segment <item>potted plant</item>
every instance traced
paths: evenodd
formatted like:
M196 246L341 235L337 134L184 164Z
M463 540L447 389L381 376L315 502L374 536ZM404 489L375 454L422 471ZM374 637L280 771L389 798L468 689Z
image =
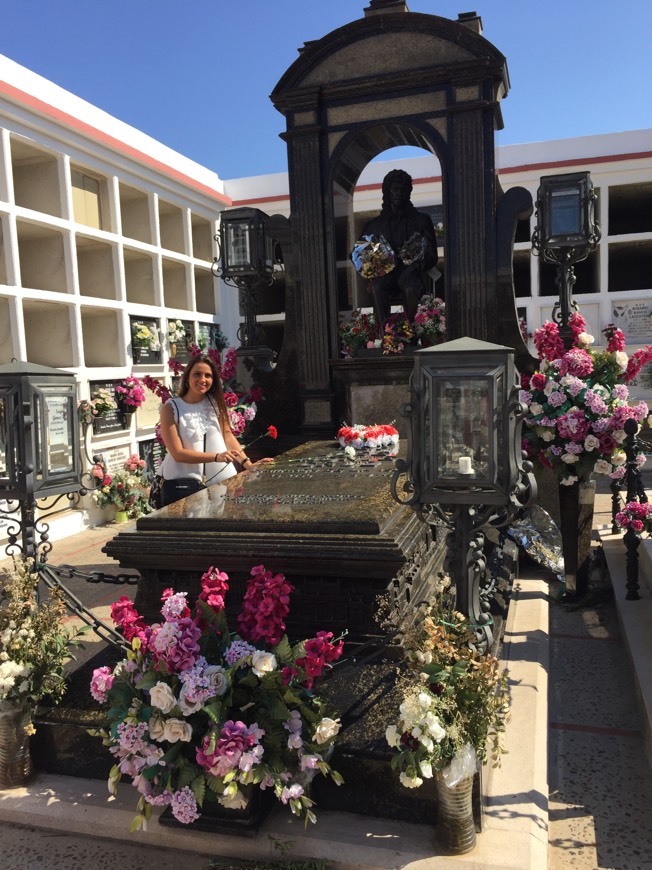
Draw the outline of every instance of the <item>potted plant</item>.
M58 590L51 590L46 601L37 602L38 575L31 561L16 561L13 567L0 580L0 789L18 786L26 782L33 770L29 746L29 735L33 733L32 717L35 706L47 696L56 704L65 692L64 666L73 648L80 645L80 639L86 628L76 631L63 628L66 607Z
M103 667L94 672L90 688L94 698L107 707L108 729L91 732L102 737L117 761L109 776L112 791L123 775L129 775L140 796L132 830L141 826L151 815L153 806L165 806L180 824L191 824L211 805L239 811L250 801L247 792L270 791L295 814L316 821L306 786L315 772L331 776L338 784L342 779L329 766L326 755L340 728L339 721L328 716L323 703L314 691L314 682L342 653L342 643L323 631L314 638L292 645L284 632L292 587L281 574L274 575L261 565L252 569L236 633L229 629L224 609L229 577L211 566L201 579L201 592L192 612L183 593L164 592L160 622L148 626L125 596L112 606L112 616L132 648L115 668Z
M509 711L506 669L501 671L498 659L490 654L481 655L476 649L473 628L465 617L454 609L449 591L445 588L435 602L422 604L409 616L396 622L408 671L403 680L402 699L396 721L389 724L386 733L387 742L395 751L391 764L400 774L400 781L406 788L419 788L426 779L435 779L438 799L437 836L447 851L459 853L470 850L475 843L475 829L471 805L472 785L477 763L483 764L489 755L498 766L503 749L502 738Z
M124 522L130 518L134 519L151 512L147 497L147 485L142 476L142 471L146 463L134 454L125 462L123 470L111 475L102 461L93 466L91 473L97 482L97 488L92 492L92 497L101 509L114 508L116 522Z

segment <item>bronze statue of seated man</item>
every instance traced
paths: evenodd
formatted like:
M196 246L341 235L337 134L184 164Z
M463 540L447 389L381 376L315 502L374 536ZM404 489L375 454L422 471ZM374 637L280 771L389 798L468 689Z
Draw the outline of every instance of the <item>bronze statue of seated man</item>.
M384 178L382 188L383 195L382 210L378 216L368 221L361 232L364 237L384 238L394 252L395 266L389 273L371 279L375 318L381 330L390 315L392 302L398 295L401 299L406 317L412 324L421 296L432 291L428 272L436 266L438 259L436 234L431 217L427 213L418 211L411 202L412 178L407 172L397 169L389 172Z

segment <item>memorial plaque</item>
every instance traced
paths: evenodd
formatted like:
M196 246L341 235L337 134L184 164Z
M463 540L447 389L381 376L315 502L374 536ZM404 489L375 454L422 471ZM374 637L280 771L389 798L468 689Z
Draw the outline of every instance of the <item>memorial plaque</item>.
M159 420L159 411L161 403L161 398L149 390L145 390L145 402L136 410L136 421L138 429L155 427Z
M124 465L131 454L129 448L125 446L118 446L98 452L110 475L115 474L116 472L124 470Z
M612 302L612 323L623 331L627 344L644 344L652 342L652 302L645 300L636 301Z
M93 430L95 434L109 432L122 431L123 427L123 418L117 406L115 390L115 382L90 382L89 386L92 400L94 392L101 389L106 390L116 404L115 408L102 416L94 418L93 423Z
M144 615L155 619L163 590L168 587L187 592L192 602L200 591L200 577L211 565L228 573L231 579L227 608L234 615L238 613L252 566L262 564L275 573L284 573L295 588L287 630L295 637L320 630L326 625L333 631L347 630L356 637L382 633L375 621L379 596L388 594L404 604L427 596L443 560L443 535L433 543L431 527L421 522L411 510L395 503L389 490L395 460L390 456L370 457L363 452L352 463L334 442L310 442L276 458L273 464L240 475L138 520L136 528L125 532L108 542L104 550L124 567L135 568L142 573L135 604Z
M152 480L158 473L164 454L164 449L162 444L154 438L143 441L140 441L138 445L139 454L139 458L145 461L146 465L142 473L143 478L148 482Z

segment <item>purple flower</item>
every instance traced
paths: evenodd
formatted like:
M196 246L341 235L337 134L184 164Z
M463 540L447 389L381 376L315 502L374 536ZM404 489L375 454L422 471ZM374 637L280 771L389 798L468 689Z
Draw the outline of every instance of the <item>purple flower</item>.
M175 792L172 797L170 803L171 809L174 816L177 820L183 824L190 824L199 818L199 814L195 797L189 786L185 786L182 790Z

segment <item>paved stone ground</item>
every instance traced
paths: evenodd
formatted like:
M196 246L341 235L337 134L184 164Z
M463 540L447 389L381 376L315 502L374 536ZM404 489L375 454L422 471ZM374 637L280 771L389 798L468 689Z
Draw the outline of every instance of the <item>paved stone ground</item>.
M549 711L549 870L650 870L652 866L652 773L646 754L629 658L620 632L615 604L609 596L610 583L625 583L624 578L592 577L593 602L578 609L568 609L555 602L561 589L551 581ZM603 482L599 483L593 529L611 526L611 505L608 487Z

